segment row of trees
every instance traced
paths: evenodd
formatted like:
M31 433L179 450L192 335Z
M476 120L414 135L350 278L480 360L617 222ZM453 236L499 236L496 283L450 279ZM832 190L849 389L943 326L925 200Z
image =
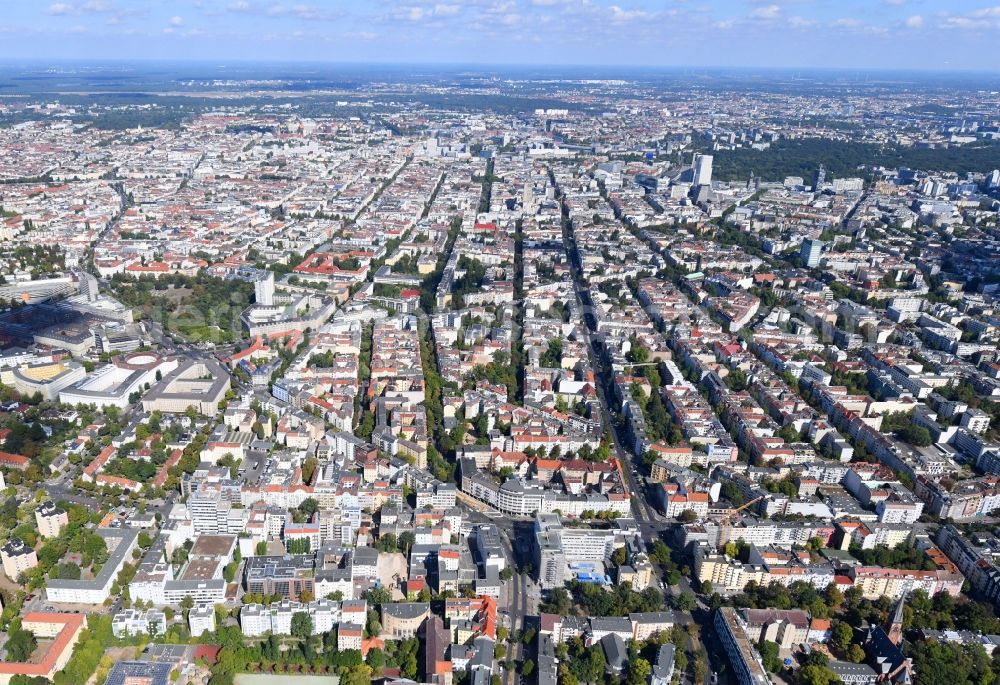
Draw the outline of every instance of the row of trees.
M272 635L261 643L246 642L240 629L235 626L220 626L215 632L204 634L201 641L221 646L219 656L212 668L211 685L231 685L234 675L241 672L322 672L337 673L343 685L368 685L386 668L398 668L404 678L415 679L419 676L417 656L419 651L419 641L415 638L398 641L387 641L384 649L375 648L369 651L366 664L357 650L338 651L336 631L331 631L322 636L312 636L312 620L306 612L297 612L292 619L291 640Z
M574 603L578 604L589 616L625 616L633 612L657 611L663 607L663 596L656 588L647 588L641 592L635 592L627 585L621 583L609 591L600 586L589 583L582 583L576 580L568 582L568 588L555 588L550 592L549 599L540 606L540 611L562 615L568 615L574 610Z

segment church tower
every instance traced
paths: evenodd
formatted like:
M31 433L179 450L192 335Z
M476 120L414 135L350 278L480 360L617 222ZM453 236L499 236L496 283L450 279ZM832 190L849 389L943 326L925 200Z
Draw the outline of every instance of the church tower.
M885 628L886 633L889 639L894 645L899 646L902 640L903 621L904 613L903 609L905 604L906 594L900 597L896 604Z

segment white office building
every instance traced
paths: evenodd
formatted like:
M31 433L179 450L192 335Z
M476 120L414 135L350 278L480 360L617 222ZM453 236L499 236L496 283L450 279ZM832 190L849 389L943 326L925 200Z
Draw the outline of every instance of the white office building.
M268 271L265 276L255 281L255 300L258 305L268 306L272 306L274 303L275 281L273 272Z
M711 185L712 177L712 171L713 157L710 155L695 155L693 166L693 184L696 186Z

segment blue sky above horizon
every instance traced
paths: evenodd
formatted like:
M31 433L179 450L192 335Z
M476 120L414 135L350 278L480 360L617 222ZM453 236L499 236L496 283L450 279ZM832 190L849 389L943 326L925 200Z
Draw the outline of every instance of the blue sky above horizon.
M228 60L438 63L877 68L951 70L998 70L997 47L1000 42L1000 5L986 0L418 0L351 1L347 0L153 0L4 0L0 13L0 60Z

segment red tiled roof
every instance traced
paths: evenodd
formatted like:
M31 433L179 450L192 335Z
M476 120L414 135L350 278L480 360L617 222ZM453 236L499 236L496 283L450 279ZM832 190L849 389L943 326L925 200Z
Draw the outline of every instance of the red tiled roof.
M22 455L4 452L0 452L0 463L21 470L27 469L29 458Z
M30 677L50 677L56 669L57 662L83 626L84 616L80 614L50 613L32 612L25 615L23 619L23 623L43 623L62 624L63 626L41 658L37 663L17 662L0 662L0 674L11 676L20 674Z

